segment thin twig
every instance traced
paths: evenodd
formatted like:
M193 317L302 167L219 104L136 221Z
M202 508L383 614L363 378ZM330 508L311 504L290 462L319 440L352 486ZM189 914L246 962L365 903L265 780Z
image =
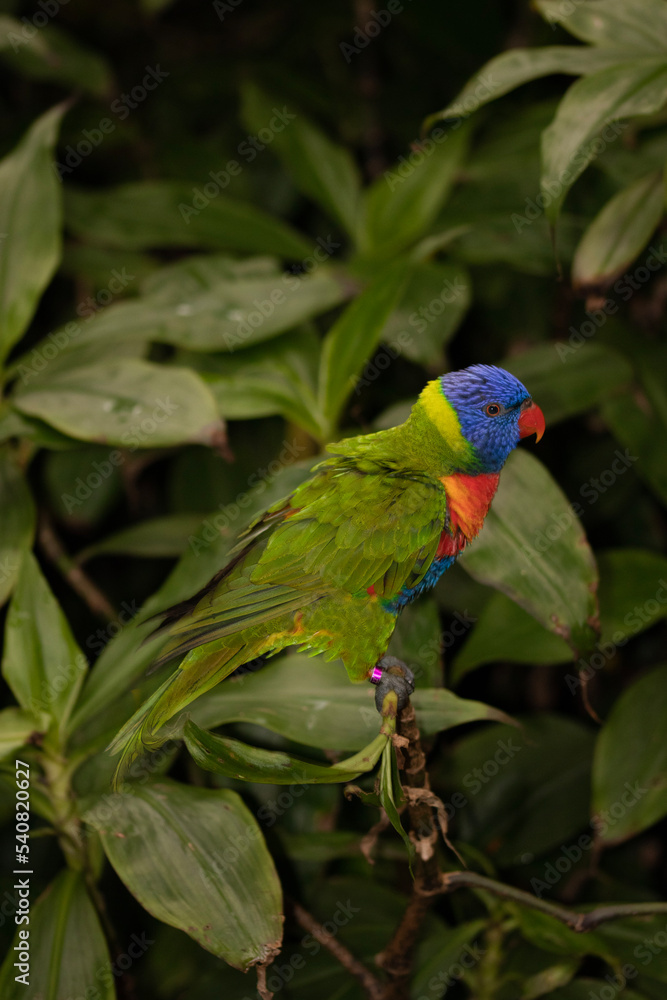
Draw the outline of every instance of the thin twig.
M290 901L289 905L296 922L332 954L335 959L355 978L359 981L370 1000L383 1000L384 994L383 984L335 937L331 934L306 910L298 903Z
M43 512L40 517L38 536L39 545L43 552L61 573L76 593L80 596L95 615L107 621L113 621L119 616L106 596L100 589L76 563L71 559L57 535L47 514Z
M261 964L257 966L257 991L261 999L262 1000L272 1000L274 993L270 991L267 985L267 964Z
M610 920L625 917L667 914L667 902L628 904L612 904L601 906L587 912L577 912L561 905L544 900L524 891L470 871L456 871L443 874L441 892L447 893L463 887L483 889L549 915L565 924L576 932L586 932Z

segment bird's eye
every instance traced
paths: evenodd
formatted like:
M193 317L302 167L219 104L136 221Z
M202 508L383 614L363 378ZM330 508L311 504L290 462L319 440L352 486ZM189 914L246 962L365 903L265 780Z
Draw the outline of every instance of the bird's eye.
M495 417L501 413L501 408L500 404L496 403L488 403L484 409L485 414L490 417Z

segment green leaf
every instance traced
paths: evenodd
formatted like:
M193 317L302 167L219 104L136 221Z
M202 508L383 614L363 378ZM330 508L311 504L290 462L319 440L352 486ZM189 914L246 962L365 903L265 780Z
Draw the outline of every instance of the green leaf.
M596 955L610 962L614 960L613 952L598 930L588 931L584 934L577 932L552 916L510 902L507 907L517 918L520 932L527 940L540 949L569 957L589 955Z
M67 88L73 87L97 97L109 99L113 92L113 79L110 68L105 59L69 34L52 24L40 27L30 39L25 24L4 16L0 18L0 48L3 60L13 69L32 79L53 81Z
M347 150L333 142L301 112L292 111L280 101L275 102L254 84L246 84L242 89L242 115L245 125L254 132L271 130L270 147L282 160L294 184L307 196L315 201L351 235L355 235L359 226L360 204L360 177L353 159Z
M662 171L656 171L645 176L614 196L604 207L588 227L577 249L572 266L572 278L575 289L581 294L604 291L623 273L645 246L659 223L664 211L664 184Z
M186 599L206 585L227 561L227 556L239 532L258 513L292 491L308 474L307 469L287 466L268 483L262 480L249 494L250 501L244 511L238 508L237 520L225 516L223 523L218 520L219 511L204 520L202 527L191 539L184 555L162 586L143 605L131 622L132 612L124 620L128 625L112 637L110 632L89 644L92 649L101 651L78 703L72 727L89 726L89 736L99 741L102 722L97 716L108 717L110 705L143 681L146 669L156 657L164 639L147 639L155 625L147 619L175 603ZM132 711L131 699L123 715L108 727L116 730ZM152 677L154 686L159 678Z
M330 424L332 434L338 417L354 385L354 379L381 339L384 325L399 299L409 272L405 262L398 261L387 266L380 275L350 304L328 332L323 343L319 382L319 397L320 409Z
M127 888L154 917L187 933L207 950L240 970L271 960L280 950L282 935L281 893L278 878L257 822L236 793L226 790L211 790L182 786L170 781L159 781L123 794L107 795L103 820L92 811L86 818L98 830L106 856Z
M468 128L454 129L439 129L439 136L426 139L421 148L417 148L401 159L394 169L389 169L371 185L365 196L365 212L364 227L360 237L360 251L369 257L388 258L409 246L427 231L434 222L452 187L467 150Z
M220 415L227 419L256 419L263 416L279 414L307 430L315 439L322 439L323 424L314 394L320 355L320 336L308 325L275 338L271 341L246 348L241 352L213 355L190 352L179 354L177 361L188 365L201 373L216 399Z
M43 476L46 494L51 510L57 519L80 530L92 527L100 522L119 500L124 493L121 469L128 456L113 456L119 460L118 464L110 463L108 448L95 445L81 445L78 441L79 447L49 452L45 457L44 472Z
M543 411L548 429L555 423L586 411L610 398L620 388L632 382L632 366L612 348L585 340L582 334L574 344L559 343L538 345L517 356L505 359L501 364L531 390L531 394Z
M590 162L609 144L616 141L624 126L613 124L621 119L633 116L650 114L661 109L667 99L667 56L660 58L643 57L624 61L579 80L570 87L560 104L554 121L544 132L542 142L542 174L541 183L547 217L554 225L568 190Z
M598 838L607 844L622 842L653 825L667 813L667 741L665 737L663 723L667 709L667 666L661 666L634 683L616 702L598 738L594 755L592 809Z
M195 257L158 270L144 284L146 294L134 300L122 302L100 312L88 321L81 332L71 344L71 349L78 350L91 341L101 341L111 344L124 341L149 340L166 342L194 351L238 351L273 337L343 302L347 296L343 281L332 268L322 265L309 274L299 276L273 268L270 273L233 273L227 258Z
M600 576L599 598L602 643L607 642L624 645L624 639L639 634L667 615L667 558L651 551L627 548L602 552L597 557Z
M187 548L190 537L195 534L201 525L203 518L201 514L172 514L152 519L129 526L81 550L77 555L77 560L80 564L98 556L110 554L149 558L168 558L180 556Z
M61 185L53 169L52 156L61 119L69 105L60 104L41 116L31 127L15 149L0 162L0 301L0 363L21 337L31 320L41 295L58 267L61 253L62 203Z
M0 973L0 993L5 1000L25 1000L29 997L45 1000L64 1000L71 997L81 997L94 988L96 1000L115 1000L113 967L96 912L87 894L82 873L64 869L31 908L29 927L23 926L18 928ZM16 977L22 970L14 967L18 957L14 947L20 943L19 935L29 932L29 976L25 982L17 982Z
M341 664L328 664L297 653L281 658L258 671L235 678L213 690L194 703L189 710L194 721L201 727L213 728L228 722L251 722L302 744L323 749L359 751L374 739L378 730L379 716L375 708L373 687L369 684L351 685ZM511 721L505 714L482 703L459 698L450 691L440 688L418 688L411 697L422 736L426 737L454 726L477 720L494 720Z
M563 4L561 0L534 0L534 6L550 25L558 24L580 40L601 46L631 50L647 54L662 53L667 49L667 13L663 0L634 0L630 5L624 0L600 0L596 2Z
M463 648L454 661L451 668L451 683L457 683L467 673L483 664L502 661L531 664L553 664L565 662L572 659L572 651L561 637L544 628L524 609L501 593L495 593L484 608Z
M495 726L467 734L459 741L447 763L446 784L460 794L450 796L451 808L455 809L455 836L485 851L501 867L527 864L564 843L587 826L589 814L591 761L595 737L589 728L570 718L549 713L521 719L521 730Z
M10 756L14 751L27 744L33 734L44 731L49 721L43 715L37 716L25 710L14 707L9 707L0 711L0 759Z
M665 444L667 421L652 400L648 400L645 394L635 390L612 397L604 402L601 410L602 416L619 442L624 446L635 460L635 468L638 475L647 482L663 503L667 505L667 448Z
M243 743L237 740L219 736L202 729L191 721L186 721L184 732L186 745L196 764L203 769L244 781L278 784L289 784L296 782L305 784L345 782L353 780L374 768L388 740L387 736L380 734L366 747L353 756L332 765L324 765L299 758L287 753L270 751Z
M214 399L198 375L187 369L169 367L131 358L120 358L103 364L80 367L62 367L51 372L47 370L34 384L17 388L13 398L14 404L21 412L38 417L62 432L77 439L118 445L131 449L161 447L188 442L214 445L224 440L224 428L218 417Z
M389 317L381 335L381 340L390 345L392 351L403 355L410 360L431 368L444 366L444 348L458 328L469 307L471 299L471 281L468 272L458 265L425 262L416 267L410 276L401 299ZM371 376L377 377L377 370Z
M68 720L88 668L87 661L76 642L67 621L46 582L32 553L24 555L16 588L9 607L5 629L5 646L2 664L2 674L21 706L32 714L47 713L52 717L57 733L58 742L62 743Z
M514 48L491 59L466 85L454 101L441 110L429 116L424 123L424 129L430 129L438 120L467 117L479 108L513 90L524 83L552 74L578 75L592 73L617 63L628 56L624 49L610 50L601 50L590 47L562 46L546 46L531 49Z
M458 970L463 955L468 963L470 955L484 954L482 948L472 949L465 948L486 928L486 920L480 919L463 922L454 928L449 927L439 934L439 947L429 955L428 959L416 968L411 984L411 997L418 1000L422 997L432 998L438 994L433 990L433 984L437 984L438 992L444 988L443 997L456 977L451 968L456 965Z
M14 588L18 575L23 555L31 548L35 533L36 515L34 502L26 480L14 457L13 452L7 445L0 449L0 509L2 513L0 520L0 605L4 604Z
M388 739L383 750L379 778L379 801L393 827L400 836L407 850L411 867L415 854L415 846L405 831L401 822L400 811L405 803L396 760L396 752L392 743Z
M562 492L542 464L526 451L520 450L511 455L501 476L499 488L480 535L460 559L462 566L477 580L499 589L529 612L546 628L563 638L577 655L587 651L595 643L597 607L596 594L598 575L593 556L578 518Z
M598 553L600 623L601 631L598 649L607 660L616 646L624 646L628 640L667 616L667 558L649 551L630 549L621 549ZM523 609L500 593L496 593L484 607L469 638L452 665L452 681L457 682L468 672L482 664L504 660L511 662L533 664L556 664L572 659L572 652L562 638L544 629Z
M65 219L68 228L81 239L96 246L105 246L131 250L143 250L155 247L204 248L252 253L275 254L283 258L299 260L313 253L314 246L289 226L252 205L220 194L209 200L200 191L211 179L207 178L200 186L174 181L154 181L136 182L105 190L90 192L68 187L65 196ZM204 207L193 208L193 200Z

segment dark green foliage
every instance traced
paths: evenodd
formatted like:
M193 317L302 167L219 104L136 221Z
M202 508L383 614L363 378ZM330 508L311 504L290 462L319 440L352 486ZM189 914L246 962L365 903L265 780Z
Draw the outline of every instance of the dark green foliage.
M503 365L523 381L546 414L547 435L511 456L483 533L427 599L403 613L390 649L416 672L414 706L448 837L472 872L499 880L510 896L465 888L436 899L418 935L406 997L489 1000L663 998L667 982L665 899L667 523L667 419L664 269L664 170L667 153L667 0L535 0L535 4L293 4L143 0L122 5L6 4L0 20L3 125L0 131L0 595L4 638L0 722L0 808L6 893L1 904L2 997L179 1000L255 997L255 979L240 972L268 959L267 990L287 999L358 1000L362 985L297 919L302 905L373 974L409 901L416 853L403 843L408 783L367 685L350 685L341 664L288 652L214 687L173 719L163 747L133 762L124 791L113 793L109 742L163 682L148 618L202 588L226 560L241 530L304 481L327 443L400 424L427 379L477 361ZM582 911L606 904L644 905L644 916L615 919L581 935L554 917L557 903ZM30 870L30 925L15 923L14 868ZM416 486L415 544L431 545L434 514ZM30 840L15 830L17 791L29 770ZM16 981L14 943L30 928L30 986ZM369 543L368 562L403 558L386 532ZM315 561L338 523L328 520L302 542ZM441 838L436 857L443 871L462 867ZM382 804L389 823L366 840Z

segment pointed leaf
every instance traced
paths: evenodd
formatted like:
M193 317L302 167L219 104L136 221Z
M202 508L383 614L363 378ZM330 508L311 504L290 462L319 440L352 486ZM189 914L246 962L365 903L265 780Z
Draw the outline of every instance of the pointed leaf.
M401 822L400 813L405 801L400 781L396 759L396 752L391 741L387 741L383 751L379 779L379 797L380 803L392 825L403 841L407 850L411 866L415 853L414 845L404 829Z
M365 197L364 227L360 239L361 252L370 256L386 258L409 246L427 231L434 222L451 189L466 152L468 135L468 128L453 129L449 128L436 130L431 137L379 177L368 190Z
M406 284L402 297L391 314L381 334L381 340L412 361L428 366L443 366L444 356L444 347L455 333L463 319L471 301L471 281L467 270L457 265L426 262L416 267Z
M149 558L164 558L180 556L187 548L189 539L201 525L204 516L196 514L175 514L151 519L125 528L80 551L77 555L77 562L82 563L102 554L115 554Z
M86 818L98 831L107 857L130 892L157 919L185 931L205 949L243 971L256 964L269 961L279 952L282 936L281 892L278 878L258 824L236 793L226 790L212 790L183 786L171 781L159 781L125 793L106 796L103 810L92 810Z
M17 388L12 401L20 411L40 418L73 438L122 446L130 449L162 447L187 442L214 444L224 440L224 429L218 417L213 397L198 375L187 369L160 365L132 358L123 358L81 368L64 367L48 372L33 383Z
M60 260L62 237L62 194L61 185L53 169L52 156L62 116L68 107L62 103L41 116L31 127L15 149L0 162L0 332L0 363L20 338L32 318L42 293L51 280Z
M569 89L560 104L554 122L543 132L542 147L542 174L541 183L547 217L554 224L568 190L590 162L607 146L617 140L623 129L617 120L633 116L650 114L661 109L667 100L667 58L643 57L624 61L575 82Z
M470 671L483 664L502 661L531 664L553 664L565 662L572 659L572 651L561 637L544 628L524 609L498 591L484 607L468 639L452 665L450 678L452 683L456 683Z
M118 303L92 317L70 345L67 358L94 340L113 344L124 341L150 340L168 343L193 351L236 352L273 337L343 302L348 295L342 279L332 268L322 264L310 274L297 275L275 269L267 274L234 274L229 272L227 259L194 259L158 270L145 284L146 294L138 298Z
M615 703L597 741L594 760L592 806L597 836L606 843L620 843L651 826L667 814L667 744L663 723L667 709L667 666L661 666L634 683Z
M572 278L575 289L579 294L604 291L623 273L646 245L664 213L664 184L662 171L656 171L649 174L620 192L610 200L587 228L577 248L572 267Z
M96 912L87 894L83 876L71 870L64 870L32 906L29 927L19 926L0 974L0 994L4 1000L25 1000L29 997L44 1000L65 1000L72 997L82 997L94 989L96 1000L115 1000L113 967ZM29 974L26 980L18 982L16 976L23 971L14 966L18 956L13 946L26 943L19 938L29 930Z
M93 245L135 250L164 247L206 248L251 253L275 254L286 259L300 260L313 252L312 244L286 224L248 203L219 194L210 200L201 190L211 179L207 178L199 186L176 181L154 181L136 182L105 190L90 192L68 187L65 198L65 216L67 227L77 236Z
M538 345L515 357L510 357L501 362L504 367L531 388L531 392L543 410L548 428L557 422L588 410L610 398L620 388L632 382L632 367L622 355L606 345L583 340L583 336L575 344L563 343Z
M0 447L0 509L2 513L0 520L0 605L4 604L14 588L20 568L23 555L31 548L35 531L36 513L33 499L27 483L9 447Z
M270 751L248 745L237 740L219 736L199 727L192 720L185 723L184 735L187 748L198 766L206 770L241 780L274 784L347 782L374 768L388 740L387 736L380 734L366 747L357 754L332 765L325 765L299 758L287 753Z
M475 579L501 590L528 611L549 630L562 637L578 655L593 647L596 638L597 612L596 592L598 577L594 559L577 515L547 470L529 453L522 450L511 455L501 476L499 488L481 533L461 558L460 563Z
M667 51L667 13L663 0L635 0L629 5L626 0L596 0L592 2L563 4L562 0L534 0L534 6L550 25L558 24L580 40L601 46L621 48L649 54Z
M377 735L380 718L375 707L373 687L369 684L351 685L341 664L328 664L294 653L268 665L257 672L244 675L221 685L194 703L189 710L193 719L200 726L210 728L232 721L251 722L303 744L322 749L361 750ZM418 688L411 697L422 736L427 736L467 722L483 720L511 721L505 714L482 703L460 698L444 688Z
M68 33L52 24L45 25L28 37L31 27L12 18L2 16L0 20L0 49L3 61L12 68L30 79L51 80L64 87L77 89L108 101L112 96L113 79L109 65L104 58Z
M26 745L34 733L45 731L48 724L48 717L43 715L37 716L25 710L14 707L10 707L0 711L0 758L7 757L22 746Z
M601 410L602 416L616 438L633 458L638 476L644 479L664 504L667 504L667 454L666 435L667 421L658 407L641 392L630 391L609 398L603 405ZM656 372L661 372L660 366L656 364Z
M381 339L383 329L389 316L399 300L409 273L408 265L401 260L388 266L346 309L327 334L323 345L319 384L319 398L321 411L329 421L333 433L337 418L354 386L354 379Z
M466 85L454 101L441 110L429 116L424 123L424 128L429 129L439 120L467 117L479 108L511 91L522 84L547 75L558 74L578 75L592 73L618 62L627 57L627 53L622 47L615 50L602 50L591 47L563 46L546 46L527 49L513 48L490 60Z
M264 130L272 130L271 150L279 156L285 165L292 180L303 193L314 200L351 235L355 234L359 225L360 178L354 160L346 149L333 142L301 112L290 108L279 101L274 101L253 84L247 84L242 90L243 100L242 116L247 127L254 133Z
M87 660L76 643L68 623L47 584L32 553L26 553L23 559L17 585L9 607L5 629L5 646L2 664L2 673L20 705L33 714L45 712L50 714L58 728L60 741L87 670Z

